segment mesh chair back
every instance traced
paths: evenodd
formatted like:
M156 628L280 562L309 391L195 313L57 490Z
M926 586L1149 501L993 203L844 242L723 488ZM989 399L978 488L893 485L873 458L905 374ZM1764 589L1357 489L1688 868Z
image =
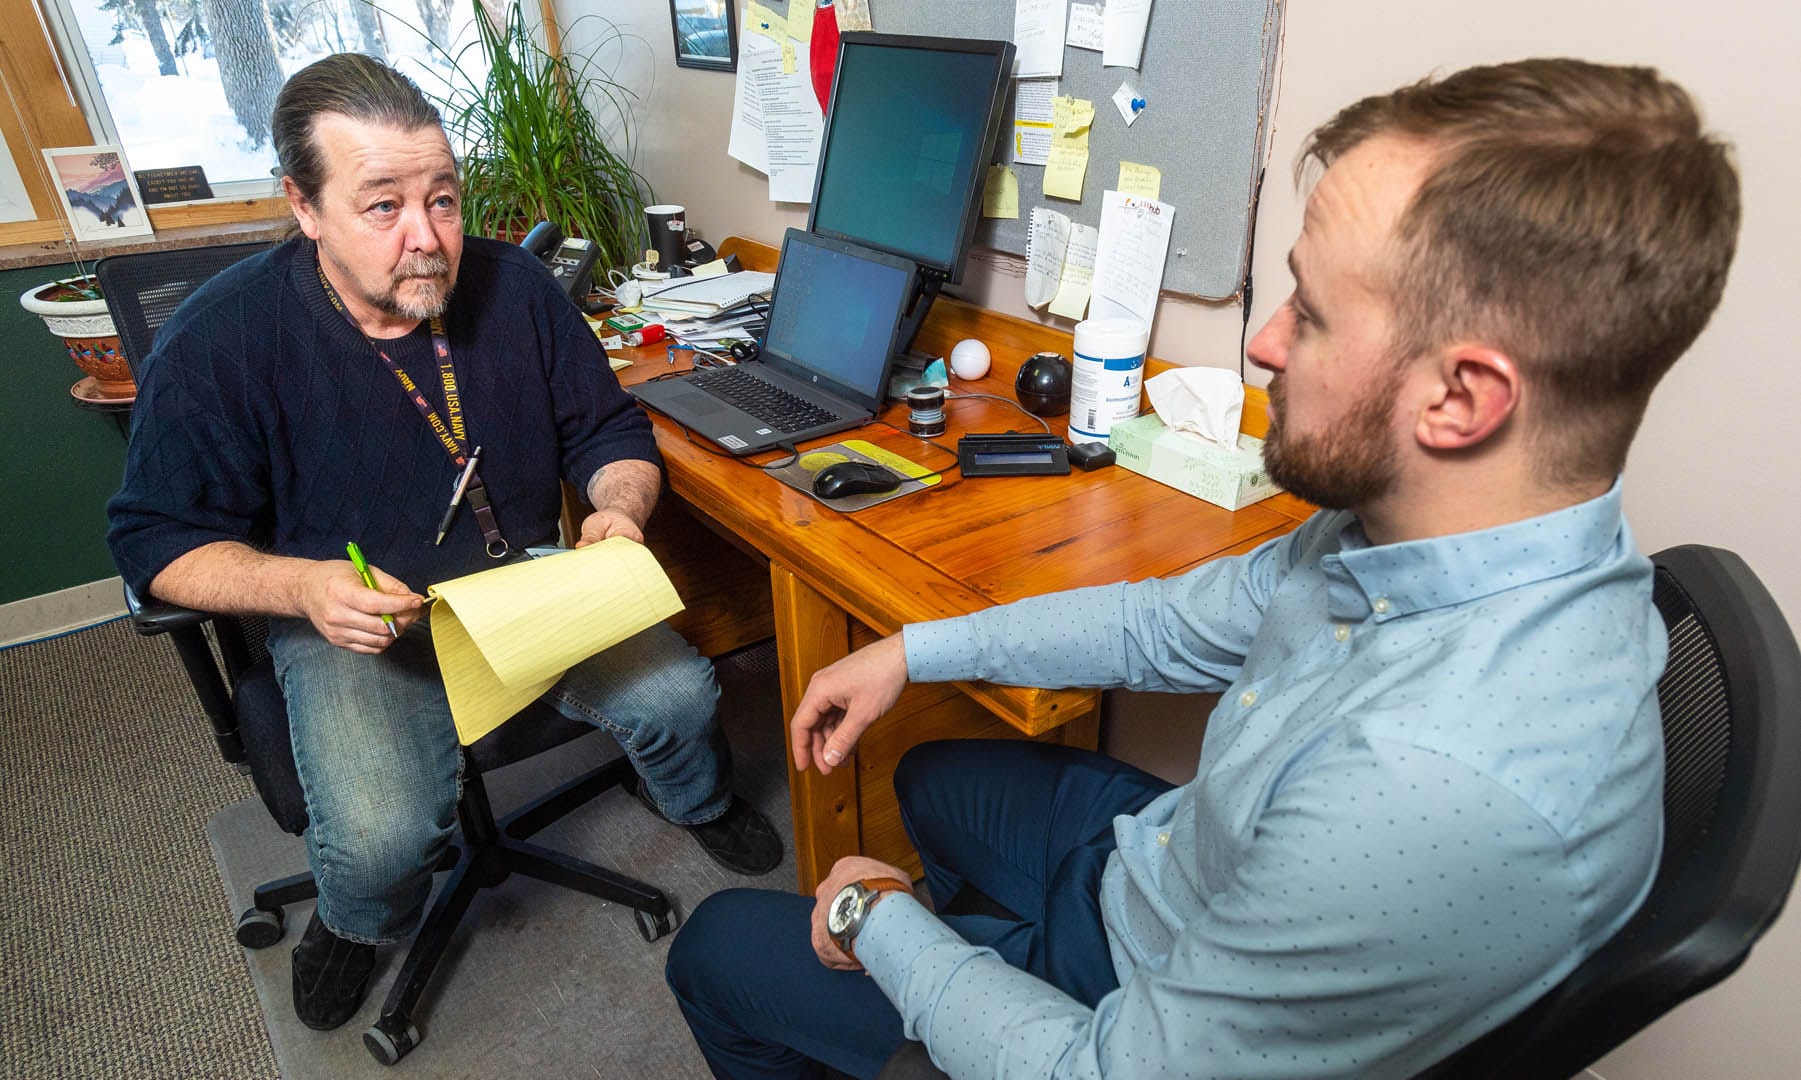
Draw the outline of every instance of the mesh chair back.
M1654 598L1669 632L1669 661L1658 688L1666 743L1665 836L1658 874L1649 897L1625 928L1526 1011L1425 1074L1429 1077L1567 1080L1683 1000L1715 984L1738 968L1783 907L1801 860L1801 744L1801 650L1774 600L1738 555L1719 549L1688 545L1657 553Z
M129 253L104 257L94 268L127 360L135 376L144 358L148 356L157 331L192 292L219 271L270 246L263 242Z

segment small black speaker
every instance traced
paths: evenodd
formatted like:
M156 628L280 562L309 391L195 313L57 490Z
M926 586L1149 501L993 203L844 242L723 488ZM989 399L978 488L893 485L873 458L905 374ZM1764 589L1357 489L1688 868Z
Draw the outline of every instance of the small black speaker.
M1015 382L1016 397L1022 406L1032 414L1044 417L1062 415L1068 412L1071 392L1072 364L1066 357L1053 352L1041 352L1027 359L1018 370Z

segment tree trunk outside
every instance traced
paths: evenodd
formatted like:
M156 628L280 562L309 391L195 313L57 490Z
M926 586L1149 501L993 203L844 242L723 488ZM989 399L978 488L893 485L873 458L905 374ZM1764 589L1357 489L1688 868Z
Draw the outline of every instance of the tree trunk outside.
M265 0L205 0L204 5L224 91L236 118L255 148L263 145L270 137L270 116L284 77L275 53Z
M135 12L157 59L160 75L173 76L178 74L174 55L167 40L158 10L157 0L134 0Z
M352 0L351 7L363 44L363 52L385 62L387 56L380 26L374 7L362 0Z
M448 52L452 43L450 39L449 29L450 9L452 0L417 0L417 7L428 38L440 48Z

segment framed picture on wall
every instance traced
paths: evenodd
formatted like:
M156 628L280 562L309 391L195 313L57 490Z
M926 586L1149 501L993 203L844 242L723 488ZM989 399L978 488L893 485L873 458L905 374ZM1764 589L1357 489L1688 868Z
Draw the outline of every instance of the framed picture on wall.
M670 0L675 48L675 59L678 66L732 72L736 70L737 54L734 0Z
M78 242L91 242L126 236L151 234L153 230L134 179L117 144L50 148L42 150L63 212Z

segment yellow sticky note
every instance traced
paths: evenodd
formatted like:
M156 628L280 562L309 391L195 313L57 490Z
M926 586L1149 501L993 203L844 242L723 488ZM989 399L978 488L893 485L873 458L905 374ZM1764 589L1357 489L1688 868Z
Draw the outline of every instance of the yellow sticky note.
M1066 318L1079 321L1085 317L1092 287L1093 271L1091 267L1070 264L1066 264L1058 290L1049 307L1050 313Z
M810 40L817 0L789 0L786 19L787 36L804 43Z
M1161 173L1158 168L1131 162L1120 161L1117 189L1124 194L1136 196L1151 200L1158 200L1160 196Z
M785 42L788 36L786 19L756 0L749 0L744 13L745 30L750 33L761 34L779 43Z
M794 74L797 69L797 54L793 42L789 40L783 40L781 49L782 69L784 74Z
M1042 190L1048 196L1080 201L1089 155L1089 135L1094 113L1093 103L1089 100L1058 96L1054 101L1052 138Z
M991 164L987 171L983 192L982 215L987 218L1017 219L1019 214L1018 178L1011 168L1003 164Z

